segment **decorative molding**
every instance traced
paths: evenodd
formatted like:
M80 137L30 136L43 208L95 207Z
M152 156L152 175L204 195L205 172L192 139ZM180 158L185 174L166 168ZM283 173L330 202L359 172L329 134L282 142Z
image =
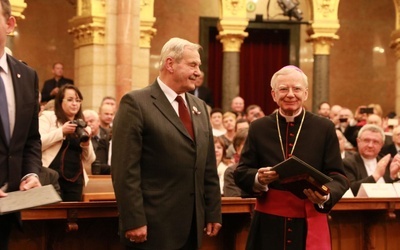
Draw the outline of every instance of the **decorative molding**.
M393 0L394 2L396 14L396 22L395 26L396 30L400 29L400 0Z
M105 24L106 20L105 13L105 0L78 0L77 11L77 16L76 16L69 20L70 26L68 32L74 36L74 42L75 48L88 45L97 44L105 45Z
M17 19L25 19L25 17L22 13L25 9L27 6L27 2L26 4L24 0L10 0L11 8L11 15L15 17Z
M156 20L154 16L154 0L141 0L140 3L140 39L139 44L140 48L151 48L151 41L152 39L155 35L157 31L153 26Z
M337 10L339 2L339 0L314 0L314 4L316 5L316 8L315 8L317 12L315 13L318 13L324 17L326 18L333 15L337 15Z
M221 14L224 18L229 17L242 16L247 14L246 12L246 8L247 0L222 0L222 4L221 8L222 8Z
M243 43L244 38L248 36L248 33L244 32L240 34L231 34L233 33L218 35L218 37L217 37L223 45L223 52L240 52L240 48L242 43Z

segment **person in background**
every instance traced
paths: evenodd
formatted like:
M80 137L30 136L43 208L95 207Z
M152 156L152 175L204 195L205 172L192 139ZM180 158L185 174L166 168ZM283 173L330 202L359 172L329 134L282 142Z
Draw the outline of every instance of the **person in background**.
M115 98L111 96L104 96L102 100L100 106L106 105L110 105L110 106L114 107L115 111L117 110L117 103Z
M346 145L347 141L343 134L340 130L336 129L336 134L338 138L340 151L341 155L342 160L343 159L353 153L354 152L346 150Z
M224 179L224 175L225 171L228 167L226 160L226 153L224 141L221 137L215 137L214 135L214 142L216 161L217 167L217 171L219 179L221 194L221 195L225 194L223 193Z
M39 106L38 97L39 99L38 80L36 71L21 62L10 55L5 53L5 47L7 36L14 30L16 23L15 17L11 16L11 8L9 0L0 0L0 80L0 173L0 200L8 195L8 192L20 190L27 190L41 186L38 175L42 166L41 157L41 145L40 136L38 128ZM12 229L15 225L21 226L21 217L19 212L0 215L0 250L7 250L10 236Z
M100 105L99 112L100 127L104 129L107 133L108 138L111 139L112 135L112 127L113 121L115 114L115 107L114 107L111 105L105 104L101 106Z
M91 140L96 157L96 160L92 163L91 168L86 169L88 174L97 174L106 175L110 174L110 166L108 163L109 151L109 147L110 141L109 136L104 128L100 127L100 123L98 113L93 110L83 110L84 119L87 124L91 129Z
M242 151L239 163L234 174L236 184L247 193L257 196L255 209L248 237L246 249L251 250L267 249L271 250L294 249L298 250L313 249L331 249L331 240L327 214L348 189L349 185L345 176L337 138L334 125L331 121L309 112L302 108L308 96L308 82L307 77L298 67L290 65L282 68L273 75L271 81L271 94L273 99L279 107L277 111L268 116L257 119L250 124L248 136ZM308 197L304 201L283 188L280 184L279 175L270 168L292 156L296 156L323 173L331 177L332 181L325 184L330 190L329 195L322 195L309 189L304 189L303 193Z
M343 162L347 176L350 182L350 186L353 193L356 196L362 183L391 183L398 180L397 173L400 169L399 167L400 161L400 155L396 155L391 163L391 156L389 153L382 157L379 156L379 152L381 151L384 141L385 136L382 128L373 124L366 124L359 130L357 141L357 147L358 151L354 154L344 158Z
M233 153L235 152L229 151L230 152L227 151L230 147L232 143L234 137L236 133L235 127L236 123L236 115L233 113L228 111L223 114L223 125L227 132L220 137L224 140L225 150L227 154L226 155L227 160L228 159L232 159L233 157Z
M339 124L339 111L343 108L339 105L335 104L336 105L332 105L330 111L329 117L331 121L336 125L334 126L338 126Z
M210 120L212 128L213 134L215 136L220 136L226 133L226 130L224 126L222 121L223 113L222 109L218 108L215 108L211 110L210 115Z
M83 99L82 94L76 86L69 84L62 86L56 96L54 111L43 111L39 119L39 127L42 143L42 156L43 166L56 170L59 175L59 182L63 201L81 201L83 188L88 179L87 174L85 169L93 163L96 158L90 138L91 131L84 121L81 104Z
M234 177L234 172L236 169L238 165L240 157L241 152L248 134L248 128L244 128L238 130L233 140L233 146L235 150L235 154L234 156L235 162L225 170L224 177L223 188L223 192L225 197L249 197L249 194L248 194L241 189L235 184Z
M72 79L66 78L63 75L63 71L64 67L62 63L58 62L54 63L52 68L53 78L49 79L45 81L41 92L42 97L41 102L47 102L52 99L54 99L59 90L60 87L66 84L74 84L74 82Z
M236 114L237 118L236 116L237 119L244 118L245 118L245 102L243 98L239 96L237 96L232 99L231 104L230 111Z
M245 113L247 121L250 123L254 121L259 118L264 117L265 115L260 106L256 105L249 105L246 109L246 113Z
M151 250L170 249L193 250L200 248L204 234L215 237L222 225L220 188L218 179L212 130L205 102L186 92L194 90L196 78L200 76L200 64L199 45L180 38L172 38L162 47L161 54L159 75L154 83L142 89L130 92L123 96L113 123L113 128L111 173L119 214L121 240L127 249L144 249Z
M392 142L383 146L379 154L382 158L385 155L389 154L392 156L390 157L395 157L400 151L400 126L395 126L392 132Z
M321 116L329 119L330 117L330 106L328 102L323 102L318 105L318 115L320 115Z
M339 122L336 126L336 128L342 132L346 139L348 143L346 143L346 149L350 149L351 150L356 148L357 146L357 140L358 132L360 128L356 126L357 122L354 118L353 112L349 109L345 107L344 107L339 111L338 115L339 114L338 118Z
M211 90L206 86L204 86L204 72L201 71L200 75L201 76L196 79L196 86L195 90L188 92L190 93L201 99L212 109L214 106L213 100L213 96Z

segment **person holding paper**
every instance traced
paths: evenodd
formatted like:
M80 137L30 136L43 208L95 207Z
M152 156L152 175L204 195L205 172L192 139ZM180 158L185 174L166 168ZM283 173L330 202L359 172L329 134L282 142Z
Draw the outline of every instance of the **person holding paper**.
M7 37L13 30L16 24L16 20L11 14L11 8L9 0L1 0L0 5L0 106L0 200L10 192L20 190L26 190L41 186L38 178L38 174L42 165L41 160L41 146L40 135L38 129L39 94L38 85L38 79L36 71L26 65L13 57L5 53L5 48ZM18 213L13 213L0 216L0 250L8 249L8 243L13 224L20 224L20 217Z
M351 189L354 195L356 196L362 183L392 183L398 180L397 175L399 171L400 161L400 155L398 154L394 156L394 157L391 163L391 155L389 153L382 157L378 156L384 144L385 136L383 129L379 126L372 124L366 124L359 131L357 139L357 152L344 158L343 162L344 164L346 174L350 182Z
M246 250L266 249L271 250L294 249L298 250L307 249L323 250L331 249L331 243L327 215L332 208L349 188L349 184L344 171L334 124L329 120L307 111L302 107L308 96L308 83L307 76L297 67L289 65L282 68L273 75L271 81L272 94L273 100L278 104L279 109L270 115L253 121L250 125L248 136L244 146L238 166L234 174L236 184L250 194L257 196L255 210L247 242ZM317 192L310 189L302 189L307 199L302 199L285 189L280 183L281 179L275 171L270 168L292 156L295 156L334 180L325 184L331 192L324 196Z

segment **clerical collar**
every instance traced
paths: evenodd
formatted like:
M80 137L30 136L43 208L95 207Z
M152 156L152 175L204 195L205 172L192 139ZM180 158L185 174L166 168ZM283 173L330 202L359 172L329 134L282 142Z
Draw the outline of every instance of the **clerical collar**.
M286 122L293 122L296 117L300 115L303 110L304 109L300 109L297 113L292 116L288 116L283 114L281 111L281 109L279 109L279 114L286 119Z

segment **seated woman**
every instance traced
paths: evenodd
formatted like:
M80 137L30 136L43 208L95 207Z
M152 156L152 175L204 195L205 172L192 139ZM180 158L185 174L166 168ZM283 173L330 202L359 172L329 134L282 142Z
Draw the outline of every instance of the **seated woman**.
M90 133L90 129L83 120L81 104L83 98L81 93L77 87L71 84L67 84L61 87L55 98L54 111L44 111L39 118L39 130L41 135L42 147L42 158L43 166L56 170L59 174L59 183L61 190L61 196L64 201L78 201L82 200L82 194L83 186L87 177L84 166L92 164L95 159L95 154L89 137Z

